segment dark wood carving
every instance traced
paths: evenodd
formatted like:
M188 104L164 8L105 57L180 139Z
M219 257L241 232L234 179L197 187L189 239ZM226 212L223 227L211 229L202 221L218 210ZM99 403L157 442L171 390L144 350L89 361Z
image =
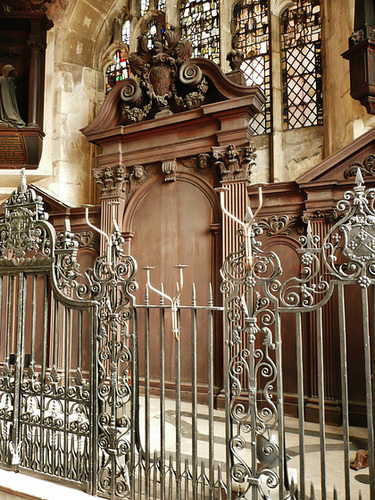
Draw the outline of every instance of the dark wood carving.
M362 105L366 107L368 113L375 114L375 13L373 0L356 0L356 10L354 31L349 40L349 50L341 55L350 62L350 74L351 96L355 99L360 101Z
M46 31L52 27L52 22L45 16L46 0L0 0L0 74L6 72L6 68L13 67L12 78L15 88L15 97L20 116L19 120L9 120L5 113L0 121L0 168L18 168L23 167L34 168L38 166L42 152L43 128L44 87Z

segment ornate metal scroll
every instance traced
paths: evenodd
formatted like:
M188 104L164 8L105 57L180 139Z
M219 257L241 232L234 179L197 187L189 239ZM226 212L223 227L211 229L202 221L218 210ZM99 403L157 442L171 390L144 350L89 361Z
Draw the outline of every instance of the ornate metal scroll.
M132 361L132 353L130 343L132 337L129 328L129 321L132 316L132 306L133 300L132 293L136 288L134 277L136 273L136 264L133 258L124 255L121 249L122 239L119 231L115 230L111 236L112 240L111 251L111 263L104 257L98 258L93 269L93 285L97 287L99 306L98 305L99 328L97 338L98 381L99 413L98 419L99 431L98 439L99 451L98 493L109 498L126 497L130 492L130 475L129 466L131 447L131 429L132 423L129 415L126 411L126 405L130 402L131 394L130 380Z
M323 306L331 298L334 287L339 283L356 284L365 289L375 282L375 188L366 189L361 173L358 168L354 189L347 191L335 209L341 216L321 240L312 234L311 223L307 224L306 234L300 237L300 248L296 251L300 255L301 275L282 281L281 263L275 252L263 252L259 238L263 232L263 227L269 230L271 226L262 220L252 222L249 230L250 238L245 238L242 230L238 232L240 240L239 252L228 255L221 270L223 280L222 291L225 297L226 329L226 353L227 433L231 480L237 484L237 499L249 498L247 493L255 488L263 498L268 498L266 493L262 491L262 484L266 484L268 488L285 487L280 483L285 474L276 467L286 459L281 456L280 443L276 443L276 430L280 424L278 417L280 409L271 396L279 377L278 371L281 361L276 330L279 313L314 311ZM247 244L251 244L252 266L247 265ZM281 219L282 224L289 220Z
M251 487L261 491L261 476L265 477L267 488L276 488L280 482L274 468L279 452L278 447L272 438L272 432L276 428L278 412L271 393L277 376L277 371L272 352L276 349L271 328L275 321L275 315L270 299L261 297L260 291L266 282L272 284L271 288L279 286L278 279L282 271L278 257L272 252L261 252L260 243L255 239L263 233L263 229L253 221L250 230L251 252L253 256L253 265L248 267L246 259L246 242L240 230L239 235L241 239L240 250L227 256L221 271L223 280L222 291L225 295L227 358L226 376L227 392L229 399L227 403L227 417L233 430L230 434L228 445L231 458L230 473L230 480L237 484L237 498L245 499Z
M129 474L131 417L126 406L130 401L131 333L128 326L132 313L132 292L135 288L136 263L132 258L123 254L121 247L123 240L115 222L112 234L108 236L109 248L105 255L98 257L92 269L81 271L77 262L78 242L67 219L64 230L57 235L43 208L43 201L27 184L23 169L20 185L5 203L3 216L0 221L0 304L4 328L1 333L5 346L0 359L0 463L20 470L25 469L88 486L89 492L109 498L125 497L130 491ZM15 353L9 352L15 345ZM84 346L91 346L89 352Z

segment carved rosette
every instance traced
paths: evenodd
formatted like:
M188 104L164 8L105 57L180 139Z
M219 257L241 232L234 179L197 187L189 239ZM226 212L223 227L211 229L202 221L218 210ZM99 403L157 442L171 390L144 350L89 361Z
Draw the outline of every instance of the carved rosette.
M250 177L252 168L255 164L256 153L253 143L249 142L249 144L245 147L240 148L233 145L232 144L226 147L213 147L213 156L215 160L215 166L220 169L221 177L221 181L242 180L250 180Z
M160 36L155 37L153 41L153 48L149 49L147 37L141 36L138 40L138 50L130 55L129 60L130 70L138 79L129 78L125 81L121 94L123 123L139 122L143 120L167 115L188 109L195 109L204 103L208 86L200 68L189 60L192 54L192 43L186 39L181 39L175 28L170 27Z
M96 183L100 185L102 189L101 194L101 199L110 198L124 198L127 191L127 187L129 183L129 174L123 164L119 164L113 168L108 166L103 168L94 169L94 178L96 181Z

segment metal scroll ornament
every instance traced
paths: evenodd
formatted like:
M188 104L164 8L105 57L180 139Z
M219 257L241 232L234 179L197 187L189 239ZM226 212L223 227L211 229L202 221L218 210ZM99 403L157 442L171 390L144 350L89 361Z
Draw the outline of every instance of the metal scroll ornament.
M278 417L277 408L271 393L278 375L272 352L276 349L271 328L275 322L275 315L270 299L261 297L260 290L269 282L272 289L279 287L278 281L281 271L279 259L273 252L263 252L257 238L264 231L254 220L248 228L247 236L243 235L243 230L239 231L240 242L239 251L228 255L221 270L223 280L222 291L225 295L225 309L227 325L227 387L230 394L229 399L230 435L228 444L231 461L230 473L232 482L236 483L237 498L243 500L248 497L248 492L254 488L264 497L263 487L276 488L280 482L275 468L279 455L279 449L274 439ZM247 257L252 254L252 264L248 266ZM251 245L251 250L247 249L246 245Z

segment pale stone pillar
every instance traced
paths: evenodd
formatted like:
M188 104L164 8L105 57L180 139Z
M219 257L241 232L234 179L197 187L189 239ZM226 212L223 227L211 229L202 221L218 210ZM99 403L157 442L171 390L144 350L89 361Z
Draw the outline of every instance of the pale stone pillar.
M283 118L282 114L283 104L283 89L281 71L280 40L280 21L279 14L270 10L270 18L269 22L270 30L270 56L271 62L270 66L271 76L271 86L272 90L271 95L272 122L270 160L270 182L280 182L289 180L286 175L284 167L283 138Z

